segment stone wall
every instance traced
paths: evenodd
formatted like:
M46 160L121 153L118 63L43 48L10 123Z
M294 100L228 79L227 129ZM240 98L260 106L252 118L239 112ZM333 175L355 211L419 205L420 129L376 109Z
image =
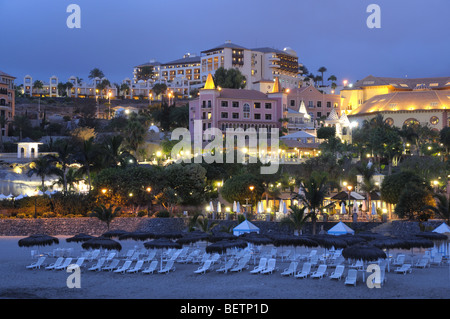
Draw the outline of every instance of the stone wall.
M397 221L392 221L391 232L394 236L399 236L417 233L421 231L431 231L440 225L445 221L441 220L430 220L425 222L411 221L407 221L399 220Z
M37 219L0 219L0 236L27 236L33 234L41 233L55 236L59 235L66 236L71 236L79 233L83 233L96 236L100 235L107 231L106 224L95 218L39 218ZM121 229L127 231L142 231L158 233L165 232L169 232L186 231L186 228L188 220L183 218L163 218L131 217L115 218L110 225L110 229ZM294 231L278 222L252 221L260 230L260 233L265 234L285 233L292 234ZM355 231L367 231L381 223L352 223L350 222L346 224ZM220 220L214 231L220 231L224 229L231 229L238 225L238 221L232 221ZM319 233L322 229L326 231L335 225L337 222L318 222L316 229ZM312 234L312 227L311 223L307 223L304 228L303 234Z

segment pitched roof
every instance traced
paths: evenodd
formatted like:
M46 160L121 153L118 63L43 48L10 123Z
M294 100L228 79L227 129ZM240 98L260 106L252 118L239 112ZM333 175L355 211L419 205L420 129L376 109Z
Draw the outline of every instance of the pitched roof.
M214 90L215 88L215 86L213 78L210 72L207 77L207 79L203 89L208 90Z
M210 49L202 51L202 53L210 52L211 51L215 51L219 49L229 48L233 49L237 49L248 50L247 48L241 46L230 42L225 42L227 43L222 44Z
M333 108L330 113L326 120L339 120L339 117L335 109Z
M441 77L419 78L399 78L381 77L377 77L370 75L363 79L356 82L353 86L354 88L358 88L374 86L384 86L388 85L398 89L408 90L412 90L417 87L422 85L426 85L432 89L440 89L445 88L450 89L450 77Z
M15 79L16 77L10 75L0 70L0 76L8 77L13 78Z
M161 64L164 66L165 65L184 64L195 63L200 63L201 59L201 57L199 56L190 56L188 57L187 57L175 60L165 63Z

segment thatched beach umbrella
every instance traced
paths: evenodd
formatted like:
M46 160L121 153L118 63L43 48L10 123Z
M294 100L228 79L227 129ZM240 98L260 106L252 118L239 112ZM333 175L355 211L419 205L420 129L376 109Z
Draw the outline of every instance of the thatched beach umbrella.
M145 232L127 232L129 233L125 233L119 236L118 237L119 240L125 240L130 239L138 241L145 241L154 238L154 234L153 233Z
M179 232L166 232L164 233L154 233L153 235L155 239L163 238L168 239L176 239L181 238L183 237L183 233Z
M87 234L81 233L78 234L66 239L66 242L84 242L90 239L94 238L95 237Z
M236 248L246 248L248 245L248 243L242 240L222 240L209 245L204 250L208 253L218 253L222 255L226 254L225 255L225 264L227 261L226 251L229 249Z
M28 237L19 240L18 243L19 247L30 247L39 246L37 247L44 246L49 246L55 244L59 244L59 242L58 238L43 234L35 234Z
M245 233L239 236L239 239L251 243L255 245L268 245L273 244L273 239L272 239L267 236L253 232L249 232L251 233Z
M120 251L122 248L121 244L118 242L106 237L101 236L99 237L95 237L86 241L82 243L82 248L85 249L101 249L112 250L116 250Z
M116 230L112 230L107 232L103 234L102 233L102 237L111 238L116 238L127 233L127 231L118 229Z
M380 237L370 241L369 243L374 246L380 249L386 249L387 251L387 258L389 258L389 250L392 249L409 249L409 245L406 241L399 238L389 237L381 236L383 237ZM389 262L387 263L388 271L390 271L390 264Z
M342 250L342 256L347 259L360 260L364 262L372 261L376 261L379 259L386 259L387 257L386 253L382 250L374 246L365 244L358 244L352 245L347 247ZM362 271L363 281L365 280L365 270Z
M159 238L146 242L143 244L146 249L158 249L160 250L173 248L171 249L181 249L182 245L167 238ZM161 257L160 270L162 270L163 256L162 250L161 252Z
M182 245L190 244L195 243L201 241L208 241L210 237L210 235L204 232L195 231L186 234L182 237L177 239L176 242L181 244Z
M209 237L209 241L213 243L216 242L223 240L234 240L238 238L238 237L230 233L222 232L218 232L213 234Z

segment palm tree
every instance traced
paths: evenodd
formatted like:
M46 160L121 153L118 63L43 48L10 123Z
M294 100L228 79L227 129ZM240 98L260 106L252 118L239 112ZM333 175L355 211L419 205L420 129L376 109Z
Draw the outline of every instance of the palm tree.
M61 169L62 176L63 180L63 188L64 196L67 192L67 181L66 177L68 170L69 166L74 162L74 158L71 147L67 141L64 141L63 144L58 147L57 151L58 155L57 156L51 155L46 156L47 159L52 162L56 162L60 164L62 166Z
M45 178L48 176L52 175L56 175L58 174L58 170L53 164L50 160L44 157L40 157L33 162L32 168L27 172L27 176L31 178L34 174L40 177L42 182L42 186L41 187L42 191L45 191Z
M320 74L321 72L322 83L322 87L323 85L324 74L327 70L327 68L323 66L319 68L318 71Z
M76 154L75 156L76 160L83 166L79 169L87 175L88 179L89 189L89 193L91 190L91 184L92 186L91 177L91 167L94 163L97 155L94 148L94 139L92 136L90 139L83 141L82 147L81 151Z
M310 215L313 227L312 231L315 236L316 233L316 228L317 214L316 210L322 208L327 189L326 182L326 177L316 177L312 176L306 181L301 183L300 187L300 191L299 198L303 203L310 211Z
M285 217L281 220L281 224L287 225L292 228L294 229L295 233L302 234L302 230L307 221L310 217L311 213L306 213L307 206L303 206L301 209L299 206L295 205L293 206L289 206L292 211L289 215Z
M80 179L79 174L77 169L70 167L64 175L63 170L59 170L58 173L59 177L58 180L52 185L59 185L65 187L66 191L71 191L75 188L76 183L80 181Z
M125 167L129 159L134 159L134 163L136 159L127 151L122 149L123 143L123 137L120 135L115 135L110 137L103 143L101 147L102 153L102 160L105 166L110 167L117 167L119 164L121 167Z
M99 68L95 68L91 70L89 74L88 78L92 80L92 79L96 78L100 78L101 79L105 77L103 71L102 72Z
M113 207L115 206L110 204L107 208L105 205L102 205L95 207L90 215L90 217L95 217L102 221L106 223L107 227L108 231L110 227L110 224L115 217L120 213L121 209L121 207L116 207L114 210Z
M41 96L42 91L41 91L43 88L43 82L39 80L36 80L35 82L34 80L33 87L36 88L40 96Z
M125 140L130 150L134 152L134 156L137 157L137 151L140 145L144 142L146 131L144 127L140 122L136 120L131 120L126 127Z
M436 193L432 196L435 198L436 206L432 206L428 205L424 207L424 210L432 212L438 215L442 218L447 220L447 223L450 223L450 202L446 195L444 194Z
M371 193L377 189L377 187L373 179L374 173L375 175L375 170L374 166L363 165L361 166L357 166L356 169L361 176L362 174L362 183L360 187L361 191L366 193L366 195L368 207L371 207Z
M196 219L196 228L206 233L211 234L212 229L219 223L216 221L212 221L210 222L208 218L202 215Z
M15 117L14 115L13 125L15 128L19 130L19 139L22 140L23 136L23 130L30 127L31 126L31 122L30 121L26 115L16 115Z

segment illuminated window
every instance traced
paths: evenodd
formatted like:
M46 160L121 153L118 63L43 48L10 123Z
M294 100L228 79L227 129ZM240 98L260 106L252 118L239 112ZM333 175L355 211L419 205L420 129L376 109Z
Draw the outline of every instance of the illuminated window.
M386 118L384 122L385 122L386 125L393 126L394 122L395 121L391 118Z
M420 124L418 120L413 118L408 118L410 119L405 120L403 124L407 126L414 125L418 125Z
M439 118L436 116L434 116L430 118L430 123L433 125L437 125L439 122Z

